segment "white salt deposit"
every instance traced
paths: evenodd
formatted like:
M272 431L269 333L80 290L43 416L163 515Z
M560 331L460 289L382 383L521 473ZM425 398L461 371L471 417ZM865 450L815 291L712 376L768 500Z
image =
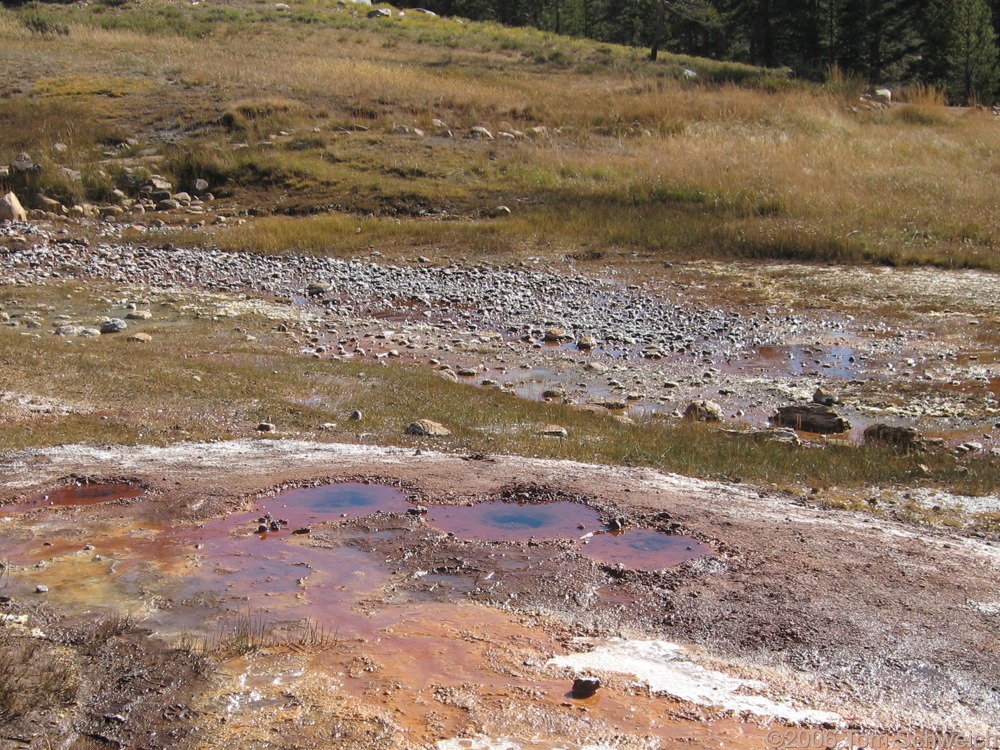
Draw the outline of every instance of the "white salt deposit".
M553 658L548 665L571 668L579 672L611 672L632 675L647 683L653 692L668 694L678 699L704 706L714 706L738 712L748 711L763 717L771 717L794 723L838 721L841 717L834 713L815 710L799 709L785 703L780 703L758 694L766 687L765 683L735 678L720 672L707 669L694 662L682 646L664 641L636 641L613 640L609 641L588 641L596 645L592 651Z

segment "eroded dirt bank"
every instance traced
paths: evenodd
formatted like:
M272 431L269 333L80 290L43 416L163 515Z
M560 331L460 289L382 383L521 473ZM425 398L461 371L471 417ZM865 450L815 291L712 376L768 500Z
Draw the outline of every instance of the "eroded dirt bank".
M82 478L131 480L147 487L142 497L83 508L44 508L2 515L1 533L10 558L4 613L52 624L128 601L139 625L175 638L179 622L194 632L217 632L219 613L264 600L263 616L282 622L326 620L323 647L309 648L301 640L226 662L227 678L204 679L192 670L180 708L167 713L180 744L215 746L237 740L242 747L321 745L340 731L339 746L423 747L461 736L509 737L519 747L657 747L682 737L758 748L768 715L748 713L722 720L725 709L653 695L626 676L601 672L607 683L592 705L566 698L573 675L547 663L551 657L600 648L608 637L688 645L698 666L765 684L735 690L786 709L838 715L830 726L906 731L927 728L986 733L1000 714L997 661L1000 548L992 542L910 527L868 514L823 510L795 497L641 470L509 457L467 457L399 449L262 439L153 448L72 446L7 454L0 461L4 505ZM191 621L172 619L192 602L177 591L194 573L215 567L237 580L240 564L207 560L204 545L176 541L138 566L130 561L120 539L149 538L153 530L187 528L258 508L277 488L359 478L399 485L411 500L429 506L503 498L514 487L529 500L574 499L635 526L672 527L711 544L717 553L665 571L645 572L594 562L568 542L476 542L444 534L416 513L381 513L319 524L293 542L301 581L270 577L265 600L232 585L215 600L198 599ZM139 741L126 731L142 713L84 707L80 716L52 724L51 736L90 735L97 746L130 746ZM353 556L340 566L344 581L317 570L324 554ZM45 747L41 737L22 729L9 747ZM112 563L97 574L81 572L95 554ZM226 539L252 535L250 528L220 526ZM101 719L101 730L83 731L98 715L124 718ZM131 634L132 649L154 641ZM369 577L361 590L348 579ZM147 746L169 746L160 735ZM807 725L823 714L802 714Z

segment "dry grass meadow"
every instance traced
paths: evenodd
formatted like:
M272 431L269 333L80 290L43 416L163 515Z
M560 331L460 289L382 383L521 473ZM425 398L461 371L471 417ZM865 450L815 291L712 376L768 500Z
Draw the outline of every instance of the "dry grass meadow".
M101 200L116 186L128 189L121 170L139 167L169 175L181 186L203 176L219 194L253 207L251 225L201 234L201 242L267 251L351 252L362 242L516 254L567 253L613 248L671 258L711 256L997 268L999 121L990 111L946 109L932 91L898 92L910 102L883 108L860 103L861 87L838 79L819 89L791 82L774 72L668 56L652 64L637 50L410 13L403 18L368 20L359 5L304 1L283 12L268 2L180 5L146 1L119 5L27 7L0 12L0 62L8 73L0 101L0 164L25 150L46 167L36 186L65 200ZM486 217L500 203L514 211L500 232ZM82 170L83 185L66 184L57 166ZM489 128L496 140L470 138L474 126ZM371 232L352 236L356 220L367 218ZM433 120L444 122L454 137L444 138ZM699 72L695 82L683 78L686 66ZM70 147L64 155L51 151L57 141ZM402 132L401 126L422 129L424 137Z

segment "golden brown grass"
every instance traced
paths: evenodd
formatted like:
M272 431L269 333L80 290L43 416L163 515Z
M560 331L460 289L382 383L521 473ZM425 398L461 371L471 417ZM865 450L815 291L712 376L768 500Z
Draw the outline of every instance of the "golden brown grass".
M284 16L260 5L233 2L219 8L173 7L151 0L131 9L52 8L70 27L70 34L42 37L27 30L12 11L0 12L0 62L18 83L0 105L1 163L22 149L42 156L77 167L104 161L105 142L133 134L161 155L148 161L149 167L191 176L198 168L180 154L216 151L209 163L218 191L267 211L300 215L337 208L349 214L403 218L393 232L382 226L385 241L436 235L455 249L497 242L495 225L477 220L497 204L510 204L519 219L504 226L504 250L533 253L615 245L658 254L997 267L999 187L990 175L1000 166L993 116L973 110L948 110L932 88L900 92L905 105L869 110L856 101L852 87L763 86L764 74L696 60L643 61L641 52L538 33L410 15L379 25L329 3L316 2ZM302 230L274 221L205 238L232 247L323 250L318 231L328 220L301 218ZM461 230L424 228L409 221L421 211L443 211L472 223ZM434 131L433 118L444 120L458 138L417 137L394 132L397 124ZM529 134L527 138L481 142L465 136L474 125ZM691 85L672 74L684 64L700 70L704 83ZM57 139L72 147L61 160L48 154ZM748 77L754 86L707 82ZM172 150L159 141L164 132L180 145ZM250 142L240 154L231 150L237 139Z

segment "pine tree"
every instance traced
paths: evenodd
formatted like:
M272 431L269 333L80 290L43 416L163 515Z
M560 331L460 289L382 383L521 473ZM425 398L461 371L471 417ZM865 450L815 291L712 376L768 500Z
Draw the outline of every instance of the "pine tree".
M945 58L948 64L946 81L950 95L954 101L965 104L975 101L990 103L994 101L1000 81L1000 64L998 60L997 35L992 25L991 10L986 0L951 0L951 21L949 25L948 44Z

